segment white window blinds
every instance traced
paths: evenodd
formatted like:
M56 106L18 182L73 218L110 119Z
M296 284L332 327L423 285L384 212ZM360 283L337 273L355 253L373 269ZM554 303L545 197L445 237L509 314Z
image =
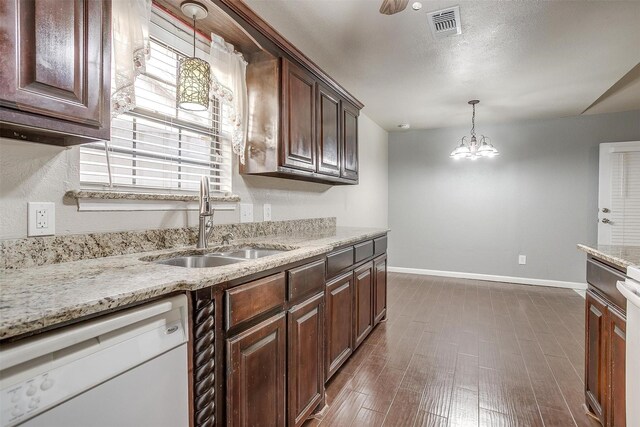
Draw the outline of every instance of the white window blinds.
M191 53L187 26L154 8L151 20L151 51L145 72L136 78L135 87L136 101L135 108L112 119L111 128L111 140L105 143L97 142L83 145L80 150L80 179L83 187L108 186L142 191L146 189L179 192L198 192L200 176L209 174L213 191L223 193L231 191L231 162L230 125L223 119L225 106L216 101L212 101L208 111L196 112L181 110L176 107L176 78L178 63L181 57ZM208 61L208 43L201 37L197 45L196 55Z
M611 171L611 245L640 245L640 151L628 151L614 154Z

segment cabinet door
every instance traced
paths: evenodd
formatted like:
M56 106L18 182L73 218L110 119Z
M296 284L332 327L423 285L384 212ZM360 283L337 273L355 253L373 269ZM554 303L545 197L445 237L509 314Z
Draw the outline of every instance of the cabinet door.
M609 319L609 329L608 333L609 339L609 373L610 391L608 411L609 426L614 427L624 427L626 418L625 395L625 363L626 341L626 318L610 306L608 311Z
M374 309L374 326L386 317L387 299L387 261L385 255L374 260L374 269L375 273L374 284L374 301L373 305Z
M324 294L320 293L291 309L288 314L288 336L289 340L288 359L288 426L301 426L322 400L324 395Z
M282 160L282 166L311 171L316 171L316 148L315 125L316 120L315 109L316 99L315 94L316 82L310 74L287 60L283 59L282 75L283 99L283 124L282 135L283 139Z
M342 120L342 131L343 149L341 167L341 177L357 181L358 177L358 109L345 102L341 102Z
M3 23L3 40L0 46L0 72L3 82L0 86L0 102L3 106L69 122L99 127L109 126L109 112L108 103L110 70L110 1L46 0L5 0L0 8L0 19ZM38 116L34 116L30 124L39 128Z
M586 328L585 359L586 357L585 374L585 391L587 404L599 419L602 425L605 425L605 411L607 380L606 369L606 351L607 331L606 318L607 308L605 302L593 293L589 289L586 294L586 317L585 322Z
M329 379L349 357L352 353L352 343L353 325L352 321L353 313L353 271L339 277L327 283L325 295L326 315L326 361L325 368L326 376L325 380Z
M227 339L227 426L281 426L285 424L286 332L286 323L285 314L281 313L251 328L235 337Z
M354 346L354 350L358 347L371 331L373 327L373 312L372 308L373 298L373 262L368 262L354 271Z
M340 159L342 147L340 135L340 101L337 95L332 91L322 85L318 85L318 103L317 110L318 118L317 122L318 130L318 139L317 146L318 164L317 171L322 174L334 176L340 176Z

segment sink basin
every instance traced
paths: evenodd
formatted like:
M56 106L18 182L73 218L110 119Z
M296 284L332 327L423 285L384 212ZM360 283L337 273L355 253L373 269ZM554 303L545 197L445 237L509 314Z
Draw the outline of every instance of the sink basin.
M235 258L250 259L255 259L277 254L284 252L286 252L282 250L272 249L248 248L243 248L232 252L228 252L223 255L226 256Z
M285 250L267 249L247 247L226 252L217 252L205 254L190 255L180 256L162 260L154 261L154 263L187 268L206 268L222 266L243 262L252 259L256 259L284 252Z
M160 264L190 268L206 268L222 266L243 262L245 261L245 259L233 258L221 256L199 255L193 256L185 256L172 258L164 260L156 261L156 263Z

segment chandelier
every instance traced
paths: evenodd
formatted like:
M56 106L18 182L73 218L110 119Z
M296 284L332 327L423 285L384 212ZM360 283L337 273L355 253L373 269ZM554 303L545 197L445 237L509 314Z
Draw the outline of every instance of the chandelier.
M477 140L475 130L475 106L481 101L477 100L472 100L467 103L471 105L473 109L472 120L472 125L470 133L471 137L467 143L467 136L462 137L461 141L459 146L451 152L450 157L457 159L467 158L473 160L484 157L490 158L499 155L498 150L494 147L486 136L482 135L479 143Z
M204 111L208 109L209 105L210 77L210 66L208 62L202 59L196 57L196 20L201 19L207 16L208 12L205 6L195 2L186 2L181 5L182 12L193 19L193 57L186 57L181 60L179 64L177 80L177 103L179 108L192 111Z

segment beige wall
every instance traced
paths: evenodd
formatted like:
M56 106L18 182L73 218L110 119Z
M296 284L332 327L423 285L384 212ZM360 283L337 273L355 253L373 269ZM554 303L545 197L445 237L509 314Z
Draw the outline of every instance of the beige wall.
M66 190L79 188L78 148L65 148L0 139L0 239L23 238L27 233L27 202L56 202L56 234L73 234L95 232L133 230L190 226L197 224L197 215L193 212L78 212L75 205L65 205L62 199ZM233 191L242 197L242 203L254 203L254 221L262 221L263 203L272 203L272 220L296 219L314 217L336 216L339 226L386 226L388 217L387 190L387 163L388 133L362 113L359 122L360 146L360 184L356 186L335 186L265 177L244 177L237 173L237 161L234 166ZM216 214L215 223L239 222L239 210L232 212L221 212Z

